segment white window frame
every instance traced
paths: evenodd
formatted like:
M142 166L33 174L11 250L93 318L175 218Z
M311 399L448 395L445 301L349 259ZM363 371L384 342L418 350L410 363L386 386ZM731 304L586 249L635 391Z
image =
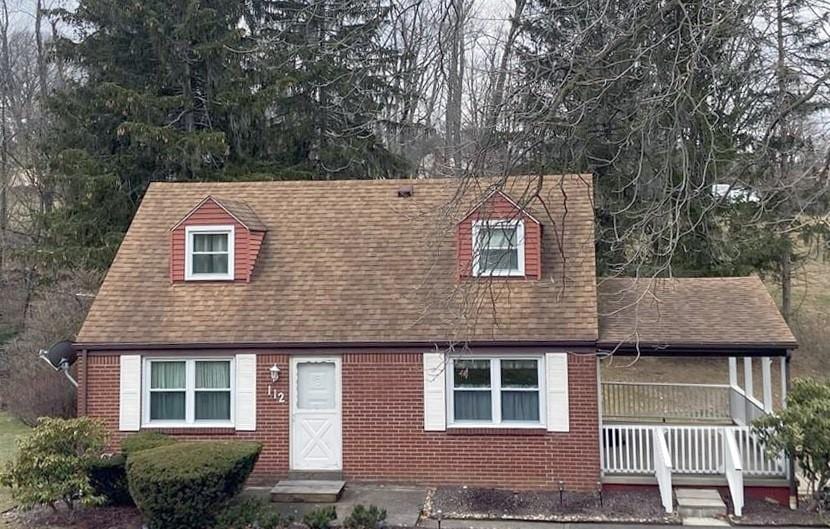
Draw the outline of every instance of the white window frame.
M492 219L474 221L472 228L473 270L473 276L494 277L525 277L525 233L523 220ZM482 229L492 229L502 227L516 227L516 242L518 266L516 269L504 270L484 271L480 269L480 261L481 251L480 244L481 240L479 236Z
M157 357L155 358L145 358L143 364L142 391L142 427L203 428L233 428L235 424L235 404L236 398L235 375L235 357ZM195 387L195 363L204 362L226 361L230 364L230 421L195 421L195 395L198 390ZM150 419L151 364L162 362L184 362L186 367L185 402L185 421L163 421ZM204 391L222 391L205 389Z
M235 262L235 225L205 225L203 226L186 226L185 231L185 280L190 281L198 281L203 280L207 281L228 280L234 280ZM228 272L224 274L218 273L193 273L194 234L217 235L228 235Z
M530 428L541 429L546 428L547 410L546 398L547 394L545 384L546 378L545 359L543 355L500 356L492 355L450 356L446 370L447 418L448 426L453 427L521 428ZM501 388L501 360L533 360L537 362L538 391L539 397L539 421L502 421L501 414L501 391L523 391L518 388ZM455 360L484 360L490 362L491 420L464 420L456 421L454 415L454 364ZM463 391L468 388L458 388Z

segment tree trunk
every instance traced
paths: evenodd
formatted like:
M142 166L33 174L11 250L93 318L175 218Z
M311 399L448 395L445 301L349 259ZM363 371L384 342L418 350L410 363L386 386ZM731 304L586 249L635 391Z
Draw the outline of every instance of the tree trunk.
M451 4L453 15L450 31L449 44L450 48L447 81L447 93L445 135L446 155L454 176L459 176L462 167L460 158L461 142L462 100L464 65L464 36L465 14L464 0L453 0Z

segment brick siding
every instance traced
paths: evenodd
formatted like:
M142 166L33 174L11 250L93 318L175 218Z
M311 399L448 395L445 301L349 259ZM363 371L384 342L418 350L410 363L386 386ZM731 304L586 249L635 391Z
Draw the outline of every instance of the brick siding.
M561 479L568 489L594 489L600 478L596 362L593 356L569 356L570 433L549 433L543 430L488 430L483 428L429 432L423 430L423 371L421 355L416 353L360 353L343 355L342 376L343 473L347 480L431 484L466 484L520 489L555 488ZM163 431L182 439L254 439L263 443L264 448L254 474L259 478L284 476L289 469L289 356L259 351L257 379L257 432L238 432L228 429L176 429ZM102 419L112 433L111 448L116 450L125 433L118 432L119 368L117 355L94 354L80 360L79 412ZM267 368L276 363L283 373L273 389L286 395L286 403L280 403L267 395L267 386L271 383Z

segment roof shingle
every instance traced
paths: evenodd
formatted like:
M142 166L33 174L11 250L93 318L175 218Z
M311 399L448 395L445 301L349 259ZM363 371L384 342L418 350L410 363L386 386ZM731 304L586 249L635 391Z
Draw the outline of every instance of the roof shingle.
M792 348L798 344L765 286L757 276L748 277L651 279L618 278L602 280L599 285L599 342L607 348L625 344L646 347L683 346L737 346L758 347L769 346Z
M148 190L76 341L83 344L316 343L511 341L595 341L597 334L591 176L544 176L538 197L528 204L543 224L542 280L533 281L503 279L456 281L455 223L488 191L474 186L461 189L456 180L194 183L153 183ZM171 283L169 276L169 230L200 201L211 194L224 204L245 204L267 231L251 283ZM510 178L504 190L519 204L539 178ZM415 185L413 197L400 198L396 192L403 183Z

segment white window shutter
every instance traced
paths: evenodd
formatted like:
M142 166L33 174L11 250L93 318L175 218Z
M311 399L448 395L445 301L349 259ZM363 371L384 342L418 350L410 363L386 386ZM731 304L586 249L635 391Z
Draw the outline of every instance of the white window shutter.
M120 355L119 406L119 431L139 431L141 421L141 355Z
M256 431L256 378L257 374L256 369L257 362L256 355L252 354L236 354L235 379L235 429L241 431Z
M445 354L436 352L423 353L424 377L424 430L429 431L446 431L446 411Z
M569 426L568 368L568 353L547 353L545 357L546 369L546 390L547 430L553 432L569 432Z

